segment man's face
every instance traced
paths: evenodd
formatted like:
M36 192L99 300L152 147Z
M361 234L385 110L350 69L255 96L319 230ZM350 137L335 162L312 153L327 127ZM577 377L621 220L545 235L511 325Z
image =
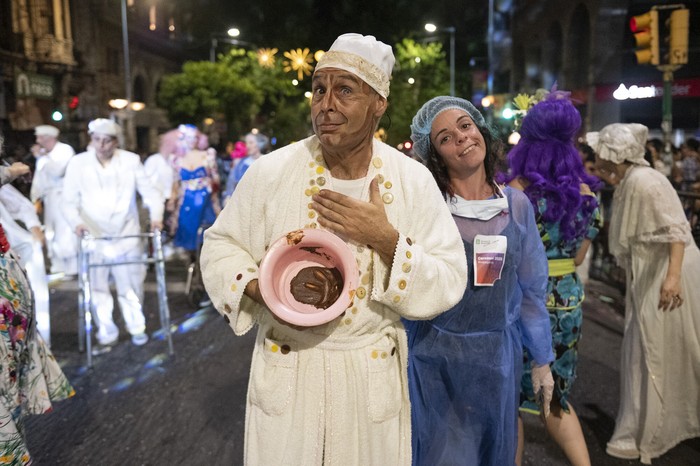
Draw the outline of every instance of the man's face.
M113 136L97 133L93 133L91 136L91 144L99 158L111 158L118 144L117 138Z
M46 135L36 135L36 141L46 152L50 152L54 147L57 141L57 137Z
M312 87L311 117L314 131L325 150L333 151L344 151L351 150L372 138L377 122L386 109L387 102L367 84L355 75L347 71L333 68L325 68L314 72Z

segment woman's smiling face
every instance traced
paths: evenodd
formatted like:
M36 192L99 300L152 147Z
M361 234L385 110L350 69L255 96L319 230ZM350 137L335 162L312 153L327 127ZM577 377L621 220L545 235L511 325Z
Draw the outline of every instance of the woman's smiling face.
M467 112L461 109L454 108L443 111L436 116L432 124L430 138L433 145L446 164L449 173L459 173L465 170L473 170L483 165L486 154L486 143L480 131Z

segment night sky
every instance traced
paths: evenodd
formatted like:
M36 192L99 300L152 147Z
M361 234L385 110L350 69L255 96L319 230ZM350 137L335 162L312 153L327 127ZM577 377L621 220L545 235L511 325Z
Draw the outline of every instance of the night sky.
M486 55L485 39L488 13L488 0L471 1L415 0L267 0L255 2L236 0L200 0L201 9L193 18L193 33L207 36L211 33L225 33L229 27L238 27L241 32L240 39L253 43L260 47L275 47L282 51L294 48L327 49L338 35L349 32L375 35L379 40L392 44L406 37L417 39L427 36L422 26L429 21L443 27L452 26L456 27L456 55L461 57ZM446 47L448 38L445 34Z

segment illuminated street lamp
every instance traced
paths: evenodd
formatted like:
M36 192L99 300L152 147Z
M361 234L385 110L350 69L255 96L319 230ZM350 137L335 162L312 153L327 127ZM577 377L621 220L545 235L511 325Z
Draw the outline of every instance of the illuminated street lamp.
M456 30L455 27L446 27L441 30L450 33L450 95L453 96L455 95L455 34ZM436 25L429 23L425 24L425 30L432 33L438 31L438 29Z
M234 45L243 46L247 46L252 48L256 48L254 44L236 39L236 38L240 36L240 31L237 27L232 27L227 30L226 36L219 34L212 33L210 36L211 40L210 53L210 62L213 63L216 61L216 49L219 43L222 42Z

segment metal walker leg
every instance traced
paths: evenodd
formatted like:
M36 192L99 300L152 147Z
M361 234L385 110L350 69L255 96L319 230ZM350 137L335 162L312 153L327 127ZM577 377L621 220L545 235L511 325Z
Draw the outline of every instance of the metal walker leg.
M78 325L79 350L87 353L87 367L92 368L92 321L92 297L90 281L90 269L98 267L107 267L141 263L154 264L157 284L157 292L159 307L159 317L163 333L167 342L169 356L174 354L171 331L170 314L168 303L162 239L161 231L157 230L150 233L117 237L92 237L86 234L80 239L79 258L80 271L78 279L79 288ZM96 263L91 263L90 242L114 240L118 240L132 237L153 238L153 256L140 260L113 261Z

